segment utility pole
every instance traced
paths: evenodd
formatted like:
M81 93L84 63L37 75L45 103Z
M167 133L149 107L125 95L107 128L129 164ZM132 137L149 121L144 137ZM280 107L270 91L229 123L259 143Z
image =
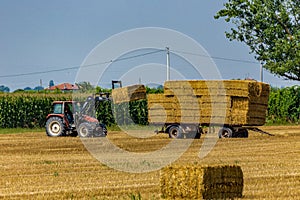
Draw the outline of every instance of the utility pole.
M170 56L169 47L166 47L167 57L167 81L171 80L170 79Z
M263 82L263 66L261 62L260 67L260 81Z

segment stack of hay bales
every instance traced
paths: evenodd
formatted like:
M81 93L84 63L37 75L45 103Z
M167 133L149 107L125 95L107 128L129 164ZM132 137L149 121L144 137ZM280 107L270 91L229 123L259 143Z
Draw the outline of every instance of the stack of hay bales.
M201 80L185 80L181 81L166 81L164 85L164 94L154 94L148 95L148 119L150 123L189 123L212 124L249 125L257 126L265 124L266 113L270 88L268 84L247 80L211 80L207 81Z
M184 166L177 165L173 166L167 166L161 170L160 181L161 194L163 198L172 199L226 199L241 198L243 190L243 173L240 166L232 166L228 165L220 166L206 166L188 165Z
M112 94L113 102L116 104L138 100L142 99L146 99L146 90L145 86L141 84L136 84L138 85L133 85L120 88L117 88L112 90Z

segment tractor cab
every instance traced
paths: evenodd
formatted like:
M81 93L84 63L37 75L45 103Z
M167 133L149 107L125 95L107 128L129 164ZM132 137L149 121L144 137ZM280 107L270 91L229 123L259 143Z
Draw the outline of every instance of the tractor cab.
M70 126L74 125L74 116L73 112L75 111L76 112L74 108L73 110L73 105L76 105L76 102L72 101L54 101L53 104L53 112L46 117L48 118L51 116L56 116L62 118L66 126Z

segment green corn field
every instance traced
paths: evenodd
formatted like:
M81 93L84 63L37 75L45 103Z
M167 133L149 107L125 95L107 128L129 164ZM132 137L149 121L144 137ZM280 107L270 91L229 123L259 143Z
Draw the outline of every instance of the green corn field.
M52 112L52 105L53 101L57 100L61 100L63 101L72 99L72 94L44 94L34 93L30 94L26 93L20 93L16 94L0 94L0 128L31 128L44 127L45 125L47 115ZM147 123L147 100L139 100L133 102L118 104L113 104L109 101L101 102L96 103L96 115L99 121L109 126L116 124L121 125L127 125L133 123L137 124L146 125Z
M0 128L15 128L19 127L24 128L29 128L42 127L45 125L46 117L52 110L52 102L56 100L71 100L71 94L33 94L20 93L16 94L0 94Z

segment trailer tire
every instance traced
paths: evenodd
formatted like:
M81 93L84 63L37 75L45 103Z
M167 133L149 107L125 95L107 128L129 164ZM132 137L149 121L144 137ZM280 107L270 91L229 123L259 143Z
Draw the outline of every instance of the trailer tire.
M242 137L244 138L248 138L248 134L249 136L248 132L248 131L249 130L245 129Z
M245 128L240 128L239 130L238 128L235 132L234 130L233 137L242 138L248 138L248 130Z
M183 132L181 127L179 126L172 126L168 129L169 137L170 138L178 139L183 138Z
M223 127L219 130L218 134L219 138L231 138L233 136L233 132L232 129L231 129L227 127Z

